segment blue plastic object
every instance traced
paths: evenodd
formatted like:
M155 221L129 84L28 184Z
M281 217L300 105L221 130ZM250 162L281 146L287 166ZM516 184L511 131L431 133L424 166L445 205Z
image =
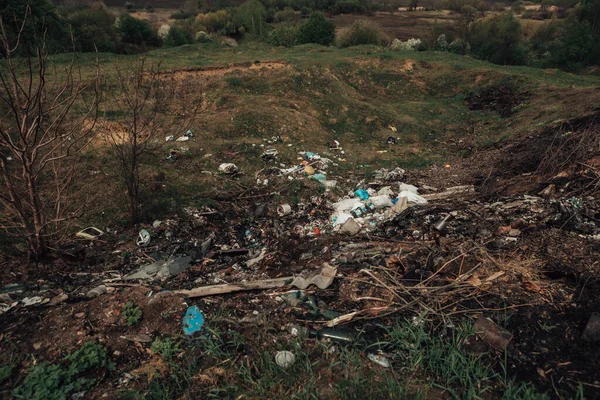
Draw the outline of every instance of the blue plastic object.
M393 200L392 198L392 204L394 204L394 205L398 202L398 198L394 198Z
M311 176L311 178L320 182L326 180L326 176L322 173L318 173Z
M369 197L369 195L367 191L363 189L359 189L354 192L354 193L356 196L362 200L367 200Z
M184 334L189 336L200 330L204 323L204 319L203 315L197 306L190 306L187 310L183 320L183 330Z

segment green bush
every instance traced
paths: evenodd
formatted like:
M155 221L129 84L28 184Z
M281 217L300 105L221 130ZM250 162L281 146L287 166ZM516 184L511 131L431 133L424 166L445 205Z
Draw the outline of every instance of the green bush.
M269 33L267 40L267 42L275 46L280 46L291 47L296 45L300 43L300 28L298 25L288 24L282 24L274 30Z
M196 33L195 38L196 42L201 43L207 43L212 41L212 40L209 34L203 31L200 31Z
M0 17L3 21L5 32L0 33L7 36L8 42L14 45L18 34L21 33L18 49L19 54L34 54L36 50L36 40L38 43L44 38L45 44L49 53L59 52L71 49L67 26L57 13L55 8L50 0L12 0L8 1L4 0L0 2ZM28 5L31 14L28 13Z
M299 31L299 40L300 44L314 43L327 46L333 43L335 39L335 26L333 22L325 18L324 14L317 12L312 14L307 22L300 26Z
M521 42L521 26L519 22L512 14L503 14L487 19L474 22L471 31L471 38L470 42L472 51L477 57L497 64L508 65L521 65L525 63L525 49Z
M296 13L296 11L290 7L286 7L283 11L279 11L275 12L274 17L274 21L277 22L294 22L299 20L300 19L300 15Z
M117 22L117 26L120 37L123 42L139 46L153 46L157 47L161 45L161 40L148 21L135 18L129 15L122 15Z
M169 31L165 40L165 44L169 46L174 47L193 43L193 39L191 33L187 30L174 26L172 26Z
M75 393L89 389L94 383L93 379L83 377L91 370L104 368L112 369L105 347L95 342L86 342L80 349L64 357L62 361L54 364L43 362L33 366L28 370L28 374L22 382L13 390L12 394L16 399L39 400L63 400L68 399Z
M187 12L183 10L178 10L178 11L170 15L170 18L176 20L183 20L194 17L198 14L195 12Z
M96 51L103 52L115 52L117 48L118 36L117 31L114 25L115 21L115 16L100 6L91 6L78 10L70 15L68 21L72 28L78 51L83 52L92 52Z
M346 47L369 44L376 45L385 45L389 43L389 39L378 24L373 21L367 20L359 20L347 27L342 29L339 33L336 39L336 43L338 47Z
M597 45L600 40L600 35L594 35L591 25L588 21L580 21L575 18L569 18L565 24L563 33L557 40L550 44L549 49L550 55L549 59L550 65L569 70L577 70L589 65L600 64L600 47Z
M239 24L245 27L246 32L262 37L266 32L267 11L264 5L258 0L248 0L238 7L237 16L239 20Z

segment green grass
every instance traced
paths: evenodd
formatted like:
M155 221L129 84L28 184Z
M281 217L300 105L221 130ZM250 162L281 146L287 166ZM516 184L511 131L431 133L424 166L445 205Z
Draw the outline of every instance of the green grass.
M18 399L37 400L66 399L75 393L87 390L94 385L95 380L90 373L96 371L113 369L112 363L108 357L106 348L101 344L94 342L86 342L81 348L67 355L61 360L55 363L43 362L36 364L28 369L27 375L12 392L13 396Z
M214 327L204 327L200 336L178 341L183 358L173 358L173 352L169 357L172 370L167 377L153 380L143 392L123 392L121 398L167 399L184 395L207 399L238 398L241 394L248 398L299 399L337 398L344 399L424 399L441 391L456 399L496 398L522 400L544 400L550 398L528 382L518 381L506 374L506 360L503 364L493 357L470 353L466 344L476 336L470 321L459 322L446 328L435 327L424 319L422 325L410 319L397 318L391 325L380 325L378 340L358 334L355 342L348 344L320 341L303 337L295 337L266 325L250 326L251 334L244 336L245 329L218 329L219 321L231 319L227 311L217 312L211 319ZM295 354L295 363L286 369L277 365L274 354L282 349ZM367 354L381 352L388 355L392 368L382 368L368 359ZM198 385L198 376L219 376L216 380ZM170 350L175 342L165 339L151 347L163 348L168 341ZM215 368L226 372L216 373Z

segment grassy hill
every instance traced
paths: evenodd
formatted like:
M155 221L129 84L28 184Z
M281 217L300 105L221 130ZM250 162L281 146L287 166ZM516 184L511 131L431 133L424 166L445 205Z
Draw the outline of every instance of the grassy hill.
M161 61L163 70L175 70L177 80L193 93L200 106L193 125L194 140L184 143L190 154L172 163L166 160L169 149L178 146L171 142L160 144L154 160L147 166L149 174L164 173L167 178L166 198L187 198L215 195L215 184L222 179L199 171L216 171L221 162L235 162L246 175L241 179L254 185L254 173L265 166L260 157L264 148L275 147L280 153L278 162L289 166L297 164L298 151L310 151L328 155L328 145L334 140L341 142L345 155L329 173L334 176L348 173L365 174L376 168L394 166L417 168L467 159L474 153L511 136L531 134L559 121L597 112L600 103L599 78L524 67L504 67L457 55L437 52L393 52L382 48L363 46L343 50L309 45L289 49L275 48L260 43L249 43L234 48L214 44L185 46L149 52L150 61ZM100 145L88 155L93 163L96 156L105 159L105 171L91 179L103 179L111 186L113 161ZM100 65L109 81L115 64L128 64L133 57L101 54ZM163 134L177 136L184 133L174 118L171 131ZM279 134L284 143L270 145L265 141ZM106 192L107 196L118 198L119 187ZM389 135L397 139L397 145L385 144ZM110 202L116 211L127 209L116 202ZM92 56L83 56L83 62L92 62ZM112 213L107 213L103 222L108 223ZM97 216L104 211L99 206Z

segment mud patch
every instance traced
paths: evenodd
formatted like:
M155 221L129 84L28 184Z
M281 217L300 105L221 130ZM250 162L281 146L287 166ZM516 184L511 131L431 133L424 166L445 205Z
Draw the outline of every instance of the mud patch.
M529 92L521 90L522 82L507 78L497 83L473 92L468 93L465 97L465 101L471 110L489 111L496 112L503 118L509 117L515 112L515 108L523 102L527 97Z

